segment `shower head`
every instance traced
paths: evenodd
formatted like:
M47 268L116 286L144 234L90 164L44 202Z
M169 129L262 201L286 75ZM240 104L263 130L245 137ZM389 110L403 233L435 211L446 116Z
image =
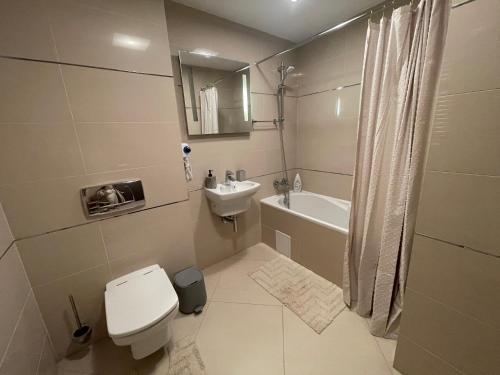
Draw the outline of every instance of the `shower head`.
M278 68L278 72L280 72L281 76L281 84L283 84L288 74L294 71L295 70L295 66L293 65L289 65L287 66L282 62L280 66Z

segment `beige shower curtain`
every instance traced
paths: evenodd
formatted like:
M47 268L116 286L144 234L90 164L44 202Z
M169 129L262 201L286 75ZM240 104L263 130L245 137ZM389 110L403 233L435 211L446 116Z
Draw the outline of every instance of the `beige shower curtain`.
M362 316L371 317L370 330L376 336L397 337L415 223L417 202L419 195L430 128L431 117L444 46L450 8L450 0L422 0L414 10L409 4L394 10L391 17L382 17L380 23L369 22L366 42L362 82L356 165L354 178L350 226L345 256L343 285L345 302Z

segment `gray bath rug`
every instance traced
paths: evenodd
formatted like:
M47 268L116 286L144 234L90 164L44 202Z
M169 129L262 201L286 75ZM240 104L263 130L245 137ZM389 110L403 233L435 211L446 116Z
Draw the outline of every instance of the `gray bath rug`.
M259 284L267 291L278 299L308 325L319 334L326 328L345 307L342 291L339 287L297 263L286 257L281 255L268 262L252 273L249 276Z
M174 344L172 349L169 351L170 359L170 365L168 375L205 375L205 367L198 349L195 342L195 336L187 336Z

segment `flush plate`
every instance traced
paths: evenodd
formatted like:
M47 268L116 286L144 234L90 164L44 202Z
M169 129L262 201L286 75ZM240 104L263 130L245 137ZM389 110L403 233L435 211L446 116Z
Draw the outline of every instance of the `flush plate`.
M86 216L89 217L108 215L140 207L145 205L145 198L141 179L134 179L130 180L108 183L82 188L80 192L83 206Z

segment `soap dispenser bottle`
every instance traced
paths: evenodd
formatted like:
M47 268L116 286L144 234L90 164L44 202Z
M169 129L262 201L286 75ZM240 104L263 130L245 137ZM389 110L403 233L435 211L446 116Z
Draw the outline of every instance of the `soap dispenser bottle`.
M217 188L216 176L212 174L213 170L209 170L208 173L208 175L205 180L205 187L210 189L214 189Z

